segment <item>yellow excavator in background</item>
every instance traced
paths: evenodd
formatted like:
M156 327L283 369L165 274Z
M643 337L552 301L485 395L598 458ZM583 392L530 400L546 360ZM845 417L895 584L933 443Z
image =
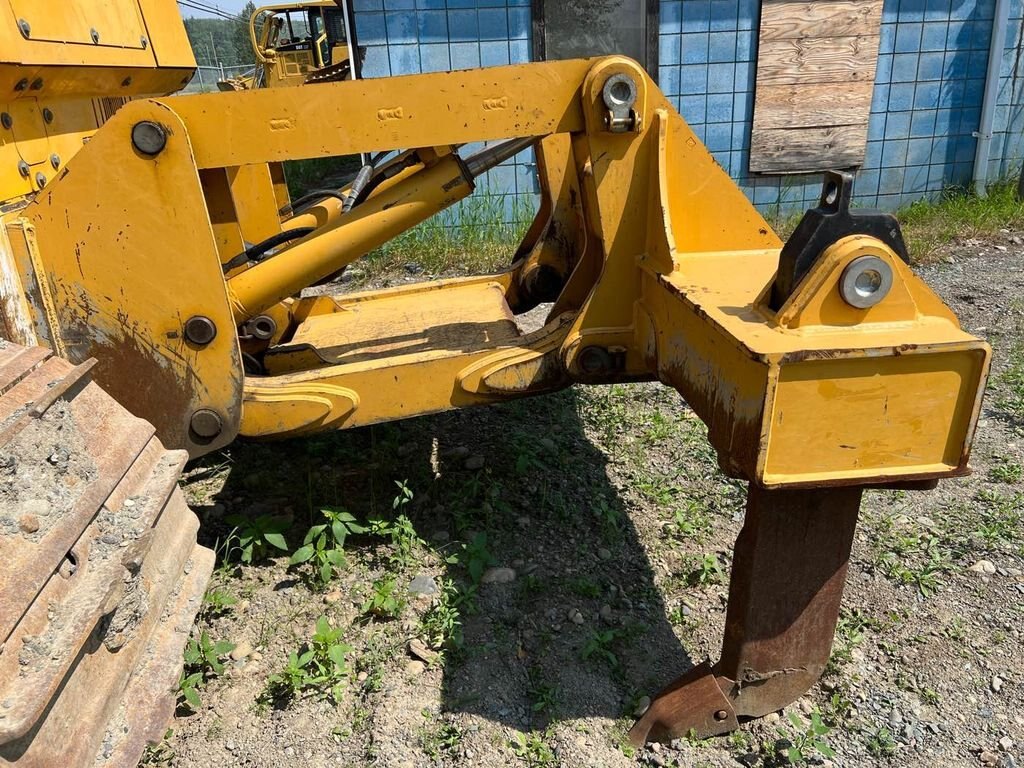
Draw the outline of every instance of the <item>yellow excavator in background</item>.
M175 485L184 461L219 449L237 438L303 435L536 395L576 384L657 380L676 389L704 422L724 473L748 482L747 514L734 555L721 659L698 665L658 695L631 731L633 741L726 733L744 719L778 710L813 686L829 656L862 490L873 487L925 488L965 472L991 354L984 342L962 331L955 316L913 272L894 217L850 207L852 176L828 173L820 200L784 244L712 157L639 64L622 56L190 96L165 96L187 83L196 64L173 0L9 0L0 22L0 445L0 763L38 766L133 765L147 742L163 735L188 634L213 562ZM304 290L471 193L480 174L531 147L537 159L540 193L537 215L503 271L358 293ZM290 202L281 165L287 160L384 152L392 159L370 164L345 188ZM549 307L543 327L524 333L515 318L542 303ZM468 155L458 148L482 140L488 147ZM318 32L306 54L323 57Z
M358 74L353 64L361 54L352 45L351 20L346 11L332 0L311 0L301 3L290 3L261 6L250 15L249 35L256 63L251 73L218 81L218 88L223 91L296 86L304 84L352 79Z

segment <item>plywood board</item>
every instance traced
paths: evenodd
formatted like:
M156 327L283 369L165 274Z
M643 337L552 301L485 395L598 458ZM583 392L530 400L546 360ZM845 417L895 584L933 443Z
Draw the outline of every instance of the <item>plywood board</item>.
M750 165L750 172L773 173L796 173L857 166L863 162L879 42L882 0L764 0L762 6Z

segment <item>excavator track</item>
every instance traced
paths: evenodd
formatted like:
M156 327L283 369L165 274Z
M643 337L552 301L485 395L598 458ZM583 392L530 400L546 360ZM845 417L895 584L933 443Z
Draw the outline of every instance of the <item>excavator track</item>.
M176 485L187 453L164 449L150 424L131 415L90 379L91 360L77 367L41 348L23 348L0 339L0 706L0 766L136 766L147 744L159 741L173 712L184 647L212 570L214 553L196 544L197 521Z

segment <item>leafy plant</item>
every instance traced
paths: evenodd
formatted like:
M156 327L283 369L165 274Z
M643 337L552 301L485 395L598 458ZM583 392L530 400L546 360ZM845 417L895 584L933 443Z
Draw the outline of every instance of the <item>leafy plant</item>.
M687 575L687 582L694 586L705 586L724 583L725 577L725 571L716 553L708 553L703 555L696 565Z
M558 693L558 688L545 681L542 676L542 672L539 667L533 666L528 669L528 686L527 693L531 702L531 711L536 714L553 714L557 707Z
M618 658L611 648L620 635L620 630L613 629L596 632L592 632L580 652L581 658L585 660L596 658L606 662L614 668L618 666Z
M371 596L361 607L361 614L368 619L394 619L399 617L406 601L395 595L397 584L395 578L382 578L373 582Z
M530 767L551 765L555 763L555 755L540 734L536 733L525 734L521 732L516 732L510 744L513 753Z
M288 662L283 670L270 676L261 698L263 703L289 701L305 690L313 690L336 702L340 701L348 673L347 656L354 649L340 640L344 629L331 627L327 617L322 615L317 619L314 636L300 649L289 654Z
M819 711L815 709L811 714L809 723L804 721L799 714L794 711L789 712L787 717L795 732L790 732L781 727L777 729L781 739L775 742L775 754L784 754L789 765L807 765L812 758L823 758L830 759L835 757L835 752L824 738L832 729L823 722Z
M354 516L343 509L325 508L320 510L326 522L311 527L304 538L302 547L295 551L289 560L290 566L310 562L313 567L313 579L322 587L329 583L337 570L343 568L346 562L343 549L345 541L350 534L366 533L367 528L359 524Z
M473 585L478 585L486 568L498 564L496 560L487 547L487 534L482 532L476 534L470 543L462 543L460 551L446 558L449 564L458 564L466 569Z
M288 529L290 522L287 518L265 515L252 519L236 514L227 520L235 527L225 543L228 555L237 554L241 563L250 564L263 560L271 548L287 552L288 546L283 534Z
M896 752L898 748L897 744L892 734L888 729L883 727L872 732L868 737L866 744L868 753L874 757L892 757Z
M214 588L207 591L203 597L203 604L208 615L215 616L221 616L238 603L238 599L225 590L218 588Z
M212 640L207 632L203 631L198 640L190 636L184 650L184 666L179 682L179 694L186 705L194 711L198 710L201 705L200 691L205 685L207 681L223 674L225 667L222 657L228 654L235 648L235 644L225 640L217 641Z
M449 579L441 582L439 596L434 603L424 614L421 620L421 636L428 645L434 648L439 648L449 645L457 648L461 646L463 638L460 613L458 608L459 594L454 582Z
M461 743L465 733L455 724L447 722L437 723L437 728L431 729L425 728L421 733L421 744L426 755L434 760L438 760L445 754L452 754Z

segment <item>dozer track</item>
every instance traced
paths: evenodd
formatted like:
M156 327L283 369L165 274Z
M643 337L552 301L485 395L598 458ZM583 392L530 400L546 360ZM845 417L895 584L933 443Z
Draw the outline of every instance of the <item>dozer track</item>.
M184 647L212 570L214 553L196 544L197 521L176 485L187 453L164 449L149 423L131 415L89 378L90 360L77 367L41 348L23 348L0 339L0 738L0 766L136 766L147 744L161 739L173 710Z

